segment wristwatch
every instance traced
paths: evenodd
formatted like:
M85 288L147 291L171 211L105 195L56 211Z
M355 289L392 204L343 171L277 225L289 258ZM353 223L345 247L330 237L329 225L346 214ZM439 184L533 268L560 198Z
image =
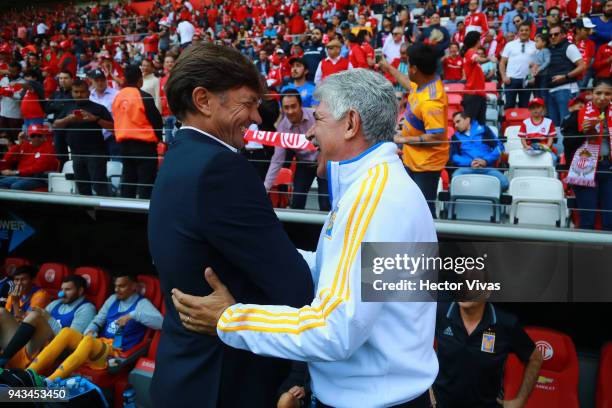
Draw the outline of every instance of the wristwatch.
M424 139L422 135L419 136L419 141L420 143L424 143Z

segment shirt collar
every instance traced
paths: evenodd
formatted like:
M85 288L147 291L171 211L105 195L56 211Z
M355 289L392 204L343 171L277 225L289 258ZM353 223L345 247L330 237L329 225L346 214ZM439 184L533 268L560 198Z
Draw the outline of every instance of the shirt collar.
M124 304L129 305L133 304L140 296L140 294L139 293L135 293L128 298L124 300L120 300L119 302Z
M372 146L355 157L351 159L337 162L329 160L326 164L329 195L332 208L336 207L339 201L351 185L367 174L370 169L381 163L385 162L389 163L400 160L397 154L397 146L391 142L382 142Z
M232 146L212 135L200 129L190 126L182 126L181 129L187 129L196 131L214 140L223 145L232 151L236 153L238 153L238 149Z

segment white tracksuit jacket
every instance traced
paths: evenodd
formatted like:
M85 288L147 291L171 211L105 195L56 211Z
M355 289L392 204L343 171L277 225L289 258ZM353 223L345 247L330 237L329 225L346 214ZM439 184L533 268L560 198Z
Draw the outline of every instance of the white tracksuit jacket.
M316 296L311 304L298 309L282 306L235 304L223 313L217 327L218 336L226 344L258 354L308 362L314 393L321 402L336 407L386 407L412 400L427 390L435 379L438 371L438 363L433 347L437 304L409 302L361 303L361 242L437 242L433 220L422 193L406 172L397 154L395 144L388 142L375 145L354 159L341 162L329 162L327 169L333 211L329 215L320 236L316 252L300 251L310 266L316 289Z

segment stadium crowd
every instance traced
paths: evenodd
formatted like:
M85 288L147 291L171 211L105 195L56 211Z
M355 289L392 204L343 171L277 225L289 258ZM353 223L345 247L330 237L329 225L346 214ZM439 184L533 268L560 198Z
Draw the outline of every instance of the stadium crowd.
M312 121L314 87L326 77L346 69L361 68L378 70L394 83L403 110L409 114L409 47L414 44L429 44L435 51L438 62L434 72L457 91L447 101L454 110L438 122L441 128L454 127L454 131L444 132L452 147L430 141L400 139L404 163L430 203L434 203L440 176L461 168L456 174L477 173L499 176L502 191L509 183L496 168L504 163L504 135L497 137L498 124L505 128L504 110L528 109L519 133L523 149L530 154L550 154L558 168L565 171L575 158L564 155L565 144L584 139L600 128L596 180L579 179L574 192L580 209L602 209L602 228L612 230L612 181L610 170L608 131L610 87L604 87L602 100L595 109L603 115L598 126L563 126L571 112L594 108L590 88L612 74L612 1L570 0L525 1L457 0L421 1L404 5L379 0L349 1L305 1L159 0L147 11L124 1L83 5L58 5L52 8L31 8L8 12L0 26L0 141L7 151L3 163L0 187L29 190L46 188L46 172L56 171L71 158L79 194L109 195L106 160L123 162L121 196L148 198L157 170L157 158L180 125L168 107L164 87L170 71L182 50L196 43L213 42L237 48L255 63L269 90L262 101L260 130L305 133ZM298 151L248 142L243 153L255 164L267 189L271 189L283 164L295 158L293 208L305 208L305 195L315 179L316 152ZM494 106L495 118L488 115L490 84L494 83L492 93L502 95ZM580 227L593 228L595 221L585 214ZM320 210L328 210L328 202L319 199ZM319 182L319 193L325 195L325 183Z

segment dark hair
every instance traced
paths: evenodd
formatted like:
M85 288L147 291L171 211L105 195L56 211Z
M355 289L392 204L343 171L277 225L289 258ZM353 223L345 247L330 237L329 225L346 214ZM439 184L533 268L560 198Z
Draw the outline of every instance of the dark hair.
M202 87L213 93L217 93L245 86L260 94L264 91L259 73L254 64L249 61L247 57L237 50L229 47L204 43L190 46L184 50L177 60L175 65L171 71L165 89L170 109L179 119L184 119L185 114L196 110L192 98L193 90L197 87Z
M459 116L464 119L468 119L469 117L471 120L471 116L467 113L463 111L458 111L453 114L453 119L457 116Z
M125 86L137 86L139 81L142 79L142 72L139 66L135 64L131 64L126 67L124 72L125 78Z
M541 38L544 42L547 47L549 44L549 39L548 35L547 35L540 33L538 34L536 34L534 38Z
M356 37L352 32L347 35L347 40L352 43L356 43L358 42L357 35Z
M599 78L594 80L593 89L603 85L608 87L612 87L612 80L611 80L608 78Z
M8 64L9 66L9 68L15 68L20 72L22 71L22 67L20 63L16 62L12 62Z
M122 271L120 272L116 272L113 276L113 281L114 281L119 278L124 277L128 278L130 281L134 282L138 282L136 275L134 273L126 271Z
M42 76L41 72L37 69L29 69L25 71L23 75L25 79L25 77L30 77L34 78L35 81L40 82L42 81Z
M463 47L461 51L461 55L465 55L466 52L480 42L481 35L479 32L475 31L471 31L466 34L466 35L464 39Z
M284 98L289 97L293 97L297 98L299 105L302 106L302 100L301 95L298 90L297 90L293 88L287 88L282 92L281 99L281 106L284 99Z
M78 87L82 87L80 86L87 88L89 91L89 86L87 82L80 78L76 78L73 82L72 84L72 88Z
M28 274L34 280L36 276L38 271L37 270L34 266L30 265L23 265L16 268L13 274L13 277L23 274Z
M357 41L360 45L361 44L365 41L366 34L367 36L369 34L367 30L363 29L359 31L357 37Z
M437 64L438 55L432 46L421 43L410 46L407 51L409 63L417 68L417 70L426 75L431 75L435 73Z
M554 28L559 28L561 34L565 34L567 33L567 29L561 24L557 25L555 25L549 28L549 32Z
M78 289L83 288L84 290L87 289L88 285L86 280L80 275L73 274L73 275L66 276L62 281L63 283L72 282L78 290Z
M67 70L62 70L58 73L61 74L65 74L69 76L70 78L74 78L73 74L71 74L73 73Z
M528 27L531 31L531 25L530 23L526 21L522 21L519 26L518 28L521 29L519 28L526 26L524 27Z

